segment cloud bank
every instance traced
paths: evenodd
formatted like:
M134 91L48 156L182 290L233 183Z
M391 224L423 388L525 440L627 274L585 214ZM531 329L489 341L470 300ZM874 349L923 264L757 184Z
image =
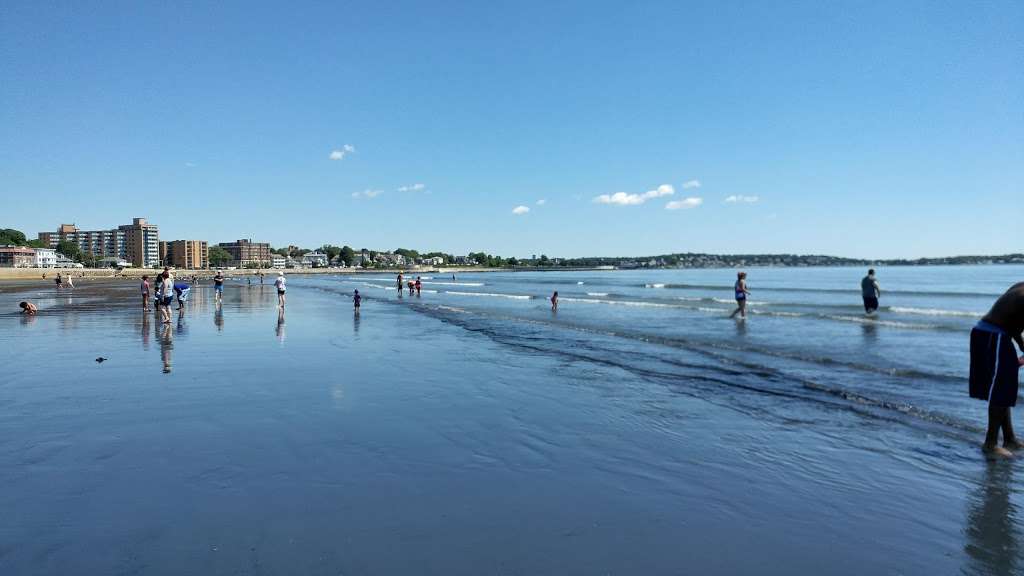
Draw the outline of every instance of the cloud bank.
M339 149L332 150L329 155L329 159L337 161L337 160L341 160L347 155L355 152L355 147L349 144L345 144Z
M511 212L515 215L522 215L526 214L531 210L528 206L520 205L515 207Z
M383 190L366 189L360 192L353 192L351 196L356 199L360 199L364 198L369 199L375 198L383 193Z
M726 203L755 203L759 201L759 196L730 195L725 200Z
M612 194L603 194L594 198L593 202L601 204L621 205L622 206L643 204L650 199L671 195L675 193L674 187L668 184L663 184L656 189L648 191L642 194L619 192Z
M688 197L680 200L668 202L665 206L665 210L676 210L696 208L703 203L703 199L699 197Z

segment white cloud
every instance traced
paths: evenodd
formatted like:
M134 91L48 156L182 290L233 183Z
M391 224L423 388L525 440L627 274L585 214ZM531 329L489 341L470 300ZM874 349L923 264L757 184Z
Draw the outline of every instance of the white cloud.
M683 183L682 186L683 189L695 189L701 187L701 181L694 179Z
M649 199L672 195L676 192L670 184L663 184L656 189L648 191L642 194L637 194L622 192L617 192L613 194L603 194L598 196L593 199L594 202L602 204L627 205L637 205L645 203Z
M397 188L397 191L402 192L417 192L425 190L426 185L422 183L416 183L411 185L404 185Z
M688 197L680 200L668 202L665 206L665 210L672 210L689 209L697 207L703 203L703 199L699 197Z
M759 201L759 196L730 195L725 200L726 203L755 203Z
M329 155L329 159L334 160L341 160L347 155L355 152L355 147L349 144L345 144L339 149L332 150Z
M541 199L536 201L536 205L541 206L545 205L546 203L546 199Z
M351 196L356 199L366 198L369 199L374 198L382 194L383 190L366 189L360 192L353 192Z
M528 206L520 205L515 207L512 211L513 214L518 215L522 215L526 214L531 210Z

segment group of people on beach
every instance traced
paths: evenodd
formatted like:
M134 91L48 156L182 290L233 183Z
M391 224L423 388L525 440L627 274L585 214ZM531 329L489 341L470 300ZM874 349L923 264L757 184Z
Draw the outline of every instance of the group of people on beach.
M988 424L983 450L988 455L999 458L1011 458L1015 451L1024 450L1024 444L1016 438L1011 419L1011 409L1016 403L1019 385L1019 370L1024 364L1024 281L1012 286L998 298L989 311L970 331L969 393L971 397L988 402ZM148 312L152 294L164 325L171 322L170 305L177 299L179 311L183 311L192 285L185 283L176 284L172 269L166 266L150 285L149 275L142 276L141 290L143 310ZM870 269L861 281L861 292L865 313L872 315L878 311L881 292L874 270ZM729 317L746 316L748 298L751 293L746 283L747 273L740 271L733 288L737 307ZM410 294L420 295L422 284L421 277L407 281L400 272L397 277L397 288L400 294L407 289ZM282 313L285 306L286 280L282 270L274 283L278 297L278 307ZM219 270L213 278L215 300L218 305L222 302L225 278ZM18 304L23 314L33 316L38 313L37 305L23 300ZM74 286L70 279L58 273L56 281L58 288ZM362 298L356 289L352 297L356 314L360 311ZM558 311L559 295L556 290L550 298L552 311ZM999 445L1000 433L1004 442ZM193 275L193 284L199 280Z
M417 276L414 280L405 280L402 273L398 273L397 278L397 286L398 294L402 295L404 288L407 288L410 296L415 293L418 297L420 295L422 287L421 277Z

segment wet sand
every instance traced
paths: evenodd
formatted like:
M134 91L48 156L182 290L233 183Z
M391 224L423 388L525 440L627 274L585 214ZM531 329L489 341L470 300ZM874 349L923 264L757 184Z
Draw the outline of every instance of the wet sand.
M0 574L15 574L1015 574L1021 566L1018 466L983 463L974 447L921 429L864 418L851 410L825 408L797 418L783 410L756 411L680 381L668 384L616 366L514 346L417 311L409 302L367 298L358 318L344 292L316 278L291 279L286 314L278 313L272 287L231 282L219 309L208 286L195 289L186 312L166 328L138 309L137 282L95 282L58 295L49 286L0 286L0 311L27 295L44 304L37 318L0 313L0 348L6 358L0 403ZM947 457L937 465L928 446L940 446Z

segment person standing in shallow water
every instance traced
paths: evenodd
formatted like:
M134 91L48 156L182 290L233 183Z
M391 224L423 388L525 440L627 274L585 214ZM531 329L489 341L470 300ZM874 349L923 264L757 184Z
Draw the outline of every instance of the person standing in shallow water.
M558 307L558 291L554 291L553 294L550 299L551 305L551 310L553 311L557 311Z
M983 449L986 454L999 458L1013 457L1013 451L1023 449L1024 445L1016 439L1011 420L1011 408L1015 405L1018 393L1019 369L1024 363L1024 356L1018 357L1018 350L1024 352L1024 341L1021 336L1024 331L1024 281L1011 286L993 305L991 309L972 330L970 336L970 362L969 391L971 398L988 401L988 427ZM1003 435L1003 446L999 446L998 441L1000 429ZM1015 351L1014 342L1018 345Z
M735 297L738 307L730 316L730 318L734 318L737 314L740 314L741 318L746 318L746 313L747 297L750 293L746 284L746 273L741 271L737 275L737 281L735 282L734 289Z
M878 298L880 297L880 288L875 276L875 269L869 269L867 275L861 280L862 296L866 314L872 314L878 310L879 306Z
M397 287L398 293L400 296L403 292L404 285L403 282L403 276L400 272L397 277Z
M278 306L283 309L285 305L285 298L286 288L285 284L286 280L285 278L284 271L282 270L276 280L274 284L277 290L278 298Z

